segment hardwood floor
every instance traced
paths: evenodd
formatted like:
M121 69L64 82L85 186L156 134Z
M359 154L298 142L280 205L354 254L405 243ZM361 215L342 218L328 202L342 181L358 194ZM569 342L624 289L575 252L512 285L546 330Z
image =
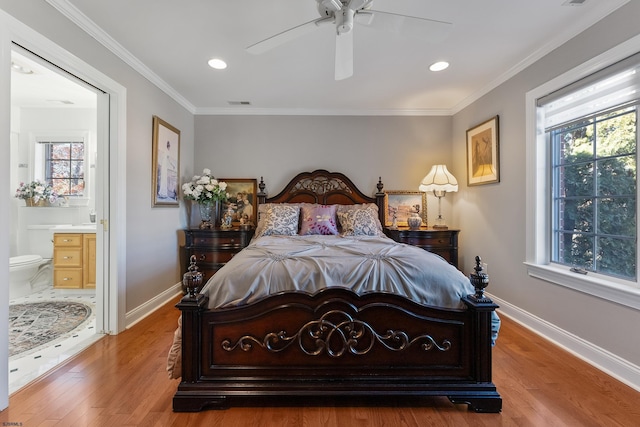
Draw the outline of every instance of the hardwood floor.
M636 426L640 419L640 393L597 370L503 316L503 326L494 352L493 379L503 398L503 412L499 414L478 414L467 411L466 405L453 405L445 398L402 400L397 399L371 400L318 400L302 402L287 400L274 407L238 407L220 411L206 411L199 413L172 413L172 398L178 380L169 380L165 370L167 353L176 325L178 310L168 304L118 336L107 336L53 372L12 395L9 408L0 413L0 425L39 426L201 426L346 426L611 426Z

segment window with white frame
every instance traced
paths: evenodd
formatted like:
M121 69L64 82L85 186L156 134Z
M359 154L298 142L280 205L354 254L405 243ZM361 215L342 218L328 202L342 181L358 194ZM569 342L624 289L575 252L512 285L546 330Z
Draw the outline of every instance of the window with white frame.
M84 138L75 137L73 138L38 138L36 150L35 160L38 170L36 175L40 175L41 179L51 184L59 196L83 197L85 194L85 147Z
M529 203L527 261L529 275L639 308L640 296L638 281L637 218L638 109L640 104L640 52L614 61L594 72L591 63L527 94L528 104L528 164L529 168L528 197ZM635 298L631 302L625 295L626 291L633 293ZM569 79L582 73L579 78Z

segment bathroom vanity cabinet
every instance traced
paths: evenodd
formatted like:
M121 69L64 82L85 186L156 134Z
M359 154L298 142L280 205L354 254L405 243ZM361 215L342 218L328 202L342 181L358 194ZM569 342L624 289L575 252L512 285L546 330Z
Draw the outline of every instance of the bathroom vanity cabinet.
M54 269L53 276L53 287L59 289L95 289L96 279L96 237L95 233L54 233L53 243L54 243L53 265Z
M87 233L83 235L83 288L95 289L96 285L96 233Z

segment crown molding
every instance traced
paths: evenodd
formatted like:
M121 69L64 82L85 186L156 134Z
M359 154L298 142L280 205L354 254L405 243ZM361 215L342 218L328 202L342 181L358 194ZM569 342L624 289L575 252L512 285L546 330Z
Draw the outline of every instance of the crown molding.
M147 66L115 40L94 22L85 15L67 0L45 0L49 4L122 60L140 74L186 109L192 114L195 114L196 107L156 74Z
M261 116L271 115L308 116L451 116L451 110L421 109L374 109L370 110L360 109L339 110L331 109L286 109L256 108L240 106L236 108L196 108L194 115L263 115Z

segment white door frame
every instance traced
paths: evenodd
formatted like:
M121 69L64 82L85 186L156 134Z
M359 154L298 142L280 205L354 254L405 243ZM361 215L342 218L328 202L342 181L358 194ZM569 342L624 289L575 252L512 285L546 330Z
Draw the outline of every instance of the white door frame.
M104 306L103 323L105 333L116 334L125 329L125 301L126 245L126 155L126 88L88 64L6 13L0 9L0 95L0 141L4 140L8 142L0 144L0 166L1 182L9 183L9 147L8 140L10 133L10 71L12 43L15 43L37 54L100 89L109 95L109 116L108 123L102 123L102 132L108 127L108 144L104 144L106 151L98 154L108 156L108 168L103 179L108 179L109 189L101 202L105 208L100 219L106 220L105 247L108 252L103 256L109 260L108 267L103 269L104 284L102 297ZM0 294L5 296L0 301L0 410L4 409L8 404L8 262L4 262L0 268ZM7 227L10 201L7 196L6 200L0 199L0 219L4 218L4 227L0 226L0 240L5 242L0 249L0 259L8 259L9 247L9 231ZM5 194L10 193L5 188Z

